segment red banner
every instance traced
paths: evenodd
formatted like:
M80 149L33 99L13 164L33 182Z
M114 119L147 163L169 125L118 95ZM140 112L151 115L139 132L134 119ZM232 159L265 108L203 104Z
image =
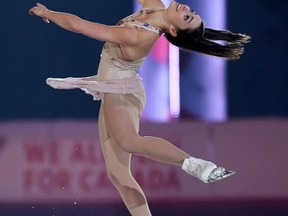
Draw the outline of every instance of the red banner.
M288 142L287 121L245 121L217 124L208 124L196 122L178 122L166 124L142 124L141 135L153 135L167 139L183 150L197 157L210 159L219 164L237 170L237 175L216 184L205 184L183 172L179 167L159 163L140 156L133 156L132 173L143 189L149 200L161 201L165 200L204 199L215 197L288 197L288 174L284 171L288 162L286 151ZM0 202L71 202L75 203L82 202L108 202L121 201L117 191L107 177L106 170L98 138L97 122L58 122L10 122L0 124ZM267 168L270 172L267 177Z

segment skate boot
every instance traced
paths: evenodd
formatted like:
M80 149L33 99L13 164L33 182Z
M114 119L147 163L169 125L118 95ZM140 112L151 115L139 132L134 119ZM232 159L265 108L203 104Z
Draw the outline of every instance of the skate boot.
M201 180L205 183L209 183L221 180L235 174L235 172L233 171L226 171L225 168L221 167L217 167L214 163L200 159L191 157L185 159L182 165L182 170L183 170L189 174Z

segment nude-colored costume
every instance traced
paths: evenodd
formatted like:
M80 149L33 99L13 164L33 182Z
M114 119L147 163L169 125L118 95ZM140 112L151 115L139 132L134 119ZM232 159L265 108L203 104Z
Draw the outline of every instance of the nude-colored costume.
M106 165L108 176L118 190L125 204L132 215L151 215L144 193L131 174L130 169L130 162L132 153L145 155L152 158L161 160L160 153L155 154L149 151L153 148L151 145L161 142L166 142L161 139L149 137L142 137L138 136L140 118L145 102L145 91L140 76L136 73L143 62L144 58L131 62L121 60L117 54L119 51L119 45L106 42L101 53L101 59L96 76L77 78L68 77L63 79L55 78L47 78L47 84L56 89L71 89L78 88L93 96L95 100L102 99L98 122L99 128L100 141ZM143 9L120 21L118 25L128 25L149 30L154 32L160 34L159 30L149 24L140 22L132 19L142 13L151 13L154 11L147 9ZM149 150L144 149L149 146Z

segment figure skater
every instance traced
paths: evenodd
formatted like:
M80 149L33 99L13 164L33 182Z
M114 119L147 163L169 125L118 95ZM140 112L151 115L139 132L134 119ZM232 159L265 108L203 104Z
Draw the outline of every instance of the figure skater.
M232 175L235 171L228 171L221 167L218 167L212 162L193 157L179 149L169 142L161 138L138 135L140 118L145 102L145 91L141 79L137 73L137 71L159 37L164 34L168 41L184 50L197 52L230 60L237 60L243 52L243 44L250 41L250 37L243 34L237 34L227 31L205 28L201 17L187 6L174 1L166 8L160 0L138 0L142 6L139 11L123 19L113 26L88 21L72 14L52 11L39 3L29 10L30 15L40 16L47 23L52 22L64 29L72 32L79 33L94 39L105 42L101 55L97 75L88 77L76 78L47 78L47 84L56 89L71 89L78 88L93 96L96 100L101 99L101 105L98 119L100 140L107 170L107 175L119 192L122 199L132 216L147 216L151 215L145 195L131 174L131 156L135 154L144 156L163 163L175 165L181 167L184 171L206 183L214 182Z

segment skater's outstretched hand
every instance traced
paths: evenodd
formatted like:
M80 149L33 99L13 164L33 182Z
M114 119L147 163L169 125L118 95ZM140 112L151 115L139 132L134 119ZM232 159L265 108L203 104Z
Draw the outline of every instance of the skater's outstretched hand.
M50 22L44 15L45 11L48 11L47 7L45 5L38 3L37 4L37 5L30 9L29 12L30 15L35 15L41 17L42 17L43 21L47 23L51 23Z

